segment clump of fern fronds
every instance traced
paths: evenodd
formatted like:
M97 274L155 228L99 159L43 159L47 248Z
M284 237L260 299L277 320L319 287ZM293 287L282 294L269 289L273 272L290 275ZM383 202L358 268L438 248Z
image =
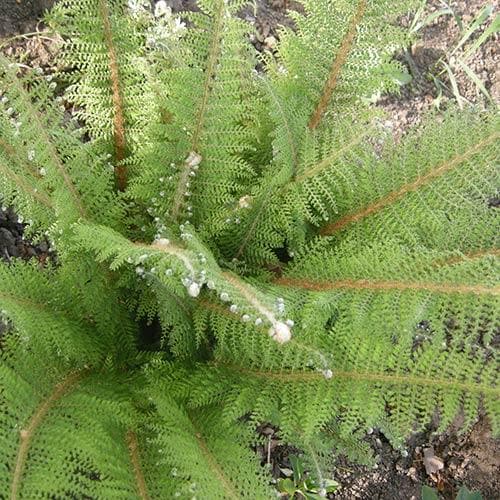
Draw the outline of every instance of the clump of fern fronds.
M12 498L71 497L102 498L273 498L267 474L251 451L255 426L267 422L279 428L281 438L303 450L323 495L323 470L331 448L358 456L367 455L359 441L369 428L378 428L398 447L438 411L442 430L460 413L467 429L483 407L496 433L499 429L496 343L498 331L498 218L491 201L498 193L498 117L494 111L464 110L435 115L396 146L385 134L370 98L380 92L393 90L397 64L391 58L406 36L385 18L406 12L415 2L303 0L304 14L294 14L297 31L283 30L276 57L262 56L265 72L254 71L257 58L248 39L252 28L237 17L243 0L202 0L200 13L184 13L179 20L162 4L151 13L140 0L61 0L47 19L64 40L61 69L84 129L67 120L53 98L51 84L34 70L20 76L17 65L1 59L0 194L29 221L31 233L49 238L58 255L57 267L20 263L0 265L0 312L12 327L1 343L0 388L0 494ZM161 324L160 345L145 345L140 331L144 319Z

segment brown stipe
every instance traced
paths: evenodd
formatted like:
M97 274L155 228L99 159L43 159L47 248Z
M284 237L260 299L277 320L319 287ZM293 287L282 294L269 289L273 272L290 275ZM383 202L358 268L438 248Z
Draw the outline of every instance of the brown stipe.
M209 465L210 468L222 485L226 495L224 496L230 499L237 499L242 498L240 494L235 488L222 469L213 454L210 450L202 434L198 430L192 418L190 416L190 420L193 427L194 433L198 446Z
M216 366L243 373L247 376L252 376L269 380L275 380L281 382L318 382L326 384L333 384L337 379L375 383L382 383L400 385L411 385L429 387L446 388L464 391L464 392L488 394L500 396L500 388L465 382L461 382L445 379L441 379L415 375L390 373L367 372L332 369L332 378L326 379L321 372L311 371L270 371L249 369L232 365L218 364L217 362Z
M115 171L117 186L120 191L124 191L127 185L127 174L126 167L121 163L125 158L126 151L125 122L123 108L123 99L120 84L120 77L117 56L113 41L113 37L110 19L110 15L106 0L100 0L100 8L103 25L105 42L108 50L109 60L110 77L112 90L112 98L114 110L114 140L115 160L116 164Z
M200 143L206 115L208 105L208 101L212 91L215 72L220 51L221 35L223 25L225 1L219 0L219 7L216 18L211 45L209 50L202 95L201 102L196 114L195 125L191 141L191 153L200 154ZM189 178L190 168L189 162L185 161L177 185L172 207L172 219L177 220L183 201L187 183Z
M316 281L297 278L279 278L273 282L284 287L297 288L314 291L323 291L347 289L356 290L377 290L386 291L397 290L426 291L436 293L451 293L466 294L470 293L480 295L485 294L500 295L500 287L490 287L479 285L471 285L447 283L408 282L385 280L379 280L347 279L332 281Z
M342 229L348 225L359 221L370 215L375 213L398 201L407 194L415 191L428 184L435 179L440 177L465 161L485 147L497 140L500 135L500 133L496 132L485 139L476 144L463 153L443 162L424 175L394 191L354 213L345 216L321 229L320 235L330 235Z
M447 258L440 258L436 259L433 263L434 266L438 267L457 264L472 260L479 259L486 257L495 257L500 256L500 249L496 248L490 248L488 249L483 249L461 255L462 256L454 256Z
M41 423L47 414L62 396L69 392L73 387L82 377L84 372L71 372L63 381L56 385L51 395L40 404L26 427L20 431L20 444L14 469L11 487L11 493L10 500L16 500L19 498L19 493L21 485L21 481L31 443L36 432Z
M149 500L149 496L144 476L141 465L140 458L139 449L139 445L136 433L131 430L129 430L126 435L127 446L129 451L130 457L136 480L137 486L137 490L139 495L142 500Z
M349 24L348 30L342 41L340 48L336 56L326 82L320 99L311 117L308 125L309 129L314 130L319 124L326 110L332 95L336 87L341 70L347 59L352 47L356 35L357 27L364 17L367 5L367 0L361 0L358 5L356 11Z

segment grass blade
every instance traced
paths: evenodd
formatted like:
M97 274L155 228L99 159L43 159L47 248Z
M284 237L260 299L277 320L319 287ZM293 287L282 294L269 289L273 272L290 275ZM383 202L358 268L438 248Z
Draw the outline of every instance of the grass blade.
M461 39L450 55L452 55L463 46L477 29L489 18L493 11L493 5L489 4L482 9L474 20L465 32Z
M497 15L493 21L471 46L465 52L463 56L464 61L468 59L490 36L495 34L500 31L500 15Z
M478 76L474 73L470 67L465 64L461 59L457 59L457 62L464 71L469 78L483 94L490 102L493 102L491 96Z

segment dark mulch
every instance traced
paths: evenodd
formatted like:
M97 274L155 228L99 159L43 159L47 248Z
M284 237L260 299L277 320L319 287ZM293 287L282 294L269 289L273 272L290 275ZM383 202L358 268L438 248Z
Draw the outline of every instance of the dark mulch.
M34 31L44 10L52 6L55 0L0 0L0 37L4 37L13 34L30 32Z

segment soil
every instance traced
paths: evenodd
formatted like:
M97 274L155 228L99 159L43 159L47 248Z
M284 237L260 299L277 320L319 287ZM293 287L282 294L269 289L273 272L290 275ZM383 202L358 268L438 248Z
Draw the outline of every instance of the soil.
M18 33L25 33L34 31L39 22L42 13L53 5L54 0L1 0L0 5L0 37L3 37Z
M417 434L408 440L404 454L392 448L383 435L375 431L366 439L376 453L377 463L374 469L350 463L340 457L333 472L335 479L343 486L333 498L344 500L359 499L369 499L420 500L422 485L427 484L440 492L441 498L454 500L460 487L467 486L470 490L479 491L485 500L494 500L500 498L500 478L498 473L500 466L499 441L493 438L488 423L485 418L480 418L470 431L463 435L458 434L458 428L452 428L443 434L435 435L430 427L426 432ZM435 456L444 465L439 472L429 474L425 469L424 454L425 449L431 449Z
M439 489L441 498L453 500L461 485L480 492L485 500L500 499L500 441L493 438L487 420L481 417L469 432L462 434L458 433L459 425L440 435L435 434L435 423L429 425L427 431L415 435L407 441L405 454L393 449L383 435L375 430L365 437L377 460L375 467L360 466L338 456L332 476L343 486L332 498L345 500L349 499L418 500L423 483ZM453 16L441 16L434 23L420 31L418 40L398 57L406 66L414 80L402 88L399 96L383 96L377 104L387 112L386 124L398 140L412 126L419 123L423 115L437 105L438 89L429 75L439 72L436 63L443 57L446 61L450 51L461 35ZM294 27L287 13L288 8L300 8L293 0L256 0L253 6L244 8L240 16L256 25L256 35L251 39L258 50L272 49L272 37L279 38L279 26ZM41 13L52 4L54 0L0 0L0 39L42 28L39 22ZM9 260L13 257L37 258L43 262L49 253L46 242L34 247L23 238L23 226L11 210L0 210L0 258ZM500 53L498 49L498 39L489 39L469 62L471 68L481 79L495 102L500 101ZM38 66L49 67L54 50L50 42L32 38L12 41L3 51L14 57L23 56ZM290 467L287 456L294 451L281 444L270 430L273 444L270 456L267 450L261 449L263 462L268 462L275 477L280 477L280 467ZM479 106L486 105L484 98L464 72L456 71L458 89L463 98ZM450 3L464 23L468 23L483 6L485 0L459 0ZM444 468L434 473L427 473L424 462L424 452L430 448ZM168 0L174 11L196 10L196 0ZM441 102L442 107L455 100L446 77L440 76L445 87ZM429 0L425 15L443 7L439 0ZM408 27L412 18L400 18L401 26Z
M433 23L418 32L418 40L397 57L406 67L413 79L410 84L402 87L399 96L385 96L377 103L388 113L387 126L392 129L395 137L399 138L411 127L420 123L422 116L438 105L439 90L431 75L437 76L444 86L441 102L441 109L450 103L456 104L456 99L452 91L452 87L446 74L438 75L444 68L438 61L443 60L452 67L460 94L466 103L471 103L481 107L487 104L484 97L473 82L462 69L458 69L453 66L455 60L463 54L463 50L458 50L454 56L450 57L452 51L462 36L458 25L452 15L439 16ZM466 63L479 78L495 103L500 103L500 54L497 35L488 39ZM483 0L459 0L448 3L460 18L465 26L471 23L480 10L488 3L494 5L498 11L499 1L487 2ZM439 0L428 0L424 17L443 8L443 2ZM402 27L409 27L413 17L408 16L400 20ZM476 40L483 30L478 30L470 40Z

